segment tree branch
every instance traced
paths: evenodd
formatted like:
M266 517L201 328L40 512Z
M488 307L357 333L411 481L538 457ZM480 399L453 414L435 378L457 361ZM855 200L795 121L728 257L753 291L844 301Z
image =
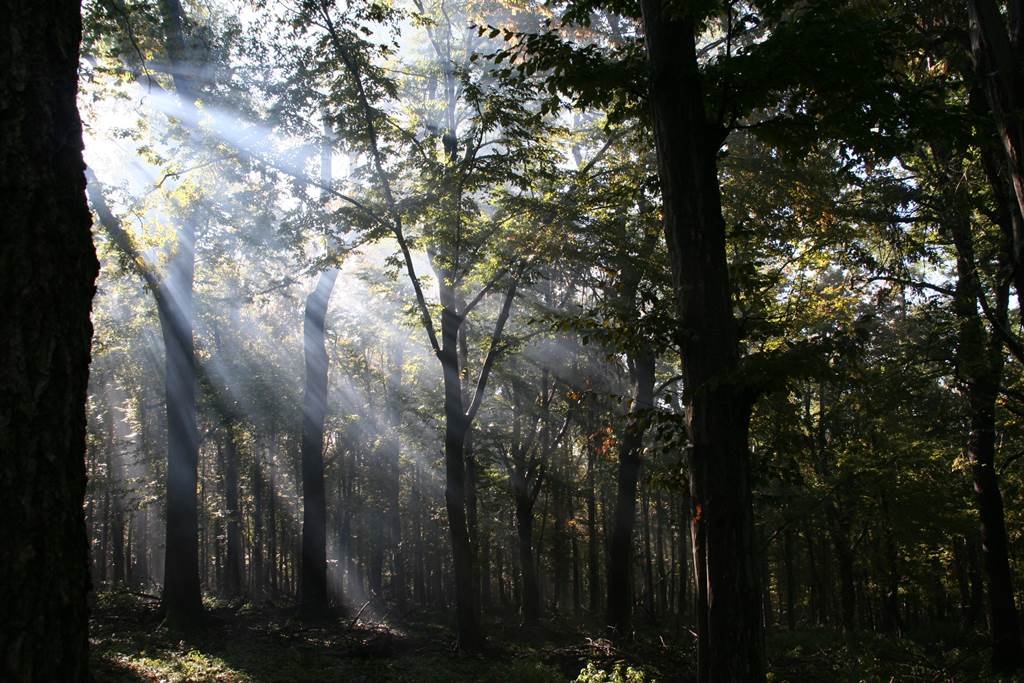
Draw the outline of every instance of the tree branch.
M492 333L489 348L479 375L471 405L466 414L467 422L471 424L481 404L488 379L497 355L499 346L505 325L509 317L512 303L516 293L517 283L513 280L506 293L503 304Z
M103 193L103 186L97 178L91 168L86 167L87 194L91 204L99 219L99 223L110 237L114 244L122 253L135 273L139 275L158 301L162 298L161 283L137 249L131 236L124 228L121 222L111 211Z

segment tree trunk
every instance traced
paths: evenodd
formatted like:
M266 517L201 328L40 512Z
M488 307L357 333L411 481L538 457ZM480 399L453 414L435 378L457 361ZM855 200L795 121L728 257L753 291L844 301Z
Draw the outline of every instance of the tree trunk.
M413 523L414 555L413 559L414 567L413 588L414 598L420 607L425 607L427 603L426 578L426 572L423 533L423 520L425 513L425 507L422 499L421 470L419 463L414 463L412 499L413 507Z
M301 457L303 508L301 579L301 610L307 616L316 616L324 613L328 606L326 571L326 497L324 479L323 447L328 385L328 358L325 346L325 322L329 302L338 274L337 268L331 268L320 273L315 290L306 299L304 323L305 389L304 394Z
M838 507L834 502L830 501L827 510L830 533L839 569L840 589L841 622L844 632L853 629L855 616L854 557L853 551L850 545L850 522L840 511Z
M184 630L193 629L203 617L199 576L197 485L198 439L196 420L196 364L193 334L193 291L195 260L195 226L191 218L185 218L178 228L174 253L156 297L165 351L165 377L168 443L165 563L162 607L168 627ZM192 111L199 94L192 79L192 60L184 39L184 15L179 0L160 0L166 55L175 68L171 71L176 92L183 107Z
M393 598L399 606L404 606L406 599L406 586L405 565L403 559L400 500L401 484L401 463L400 458L401 448L400 433L401 425L403 353L401 343L394 342L390 350L390 370L387 388L387 413L389 434L384 447L388 478L387 484L389 540L392 560L391 593Z
M88 555L83 506L85 490L86 397L92 330L89 315L98 265L92 243L83 172L81 126L75 104L81 27L79 3L66 0L3 1L0 5L6 28L0 55L0 127L4 131L0 152L0 189L5 215L0 250L0 457L0 527L3 531L4 559L0 563L0 678L9 681L84 681L88 679L87 627Z
M957 357L959 378L965 391L970 429L966 449L974 480L975 500L979 515L984 563L987 575L991 630L993 646L992 665L998 671L1007 672L1019 669L1024 663L1019 620L1014 600L1003 505L994 463L996 444L996 402L1001 384L1004 360L1001 340L997 334L987 334L978 311L978 302L984 295L975 255L966 190L956 180L960 175L952 158L934 146L944 187L943 206L944 220L957 250L957 280L953 303L959 326ZM1005 325L1009 285L1001 283L996 294L998 323Z
M631 632L632 603L631 572L633 545L633 532L635 527L637 486L641 463L641 448L644 431L642 414L653 407L655 360L653 353L647 352L640 354L633 354L630 359L630 372L634 388L634 397L627 425L620 442L615 516L607 572L607 625L624 637Z
M668 590L670 582L666 573L665 563L666 557L664 536L666 532L668 516L665 511L661 492L657 492L655 501L657 526L655 543L656 551L656 560L657 574L656 578L657 594L657 611L661 614L669 614L669 601Z
M226 551L224 580L227 597L237 597L242 591L242 559L240 529L238 451L233 424L226 427L223 469L224 479L226 514Z
M785 590L787 628L791 631L796 630L796 595L798 590L795 566L795 547L792 528L787 527L784 532L783 552L784 556Z
M255 600L264 596L263 572L264 560L263 556L264 544L264 489L260 467L259 458L253 458L250 477L251 492L253 500L252 531L250 571L250 590Z
M456 635L460 649L477 650L482 643L479 615L476 603L475 573L466 510L466 478L465 445L470 425L464 408L458 358L457 342L460 319L450 307L445 307L441 315L442 344L439 356L442 367L444 382L445 445L444 449L446 477L445 497L453 554L454 585L456 608Z
M1008 35L1005 22L994 0L969 0L967 4L970 22L972 51L976 65L1003 149L1008 174L1018 213L1024 217L1024 128L1019 114L1022 104L1020 100L1024 79L1021 63L1020 26L1021 16L1011 16L1012 25ZM1013 251L1015 265L1020 265L1020 251L1024 246L1018 240Z
M134 525L135 529L134 536L135 557L134 586L148 586L151 581L148 557L149 542L148 529L148 513L147 508L144 504L136 515Z
M110 514L110 499L109 482L104 488L100 537L98 545L97 576L98 582L102 588L107 582L108 566L107 562L109 546Z
M480 601L481 613L489 611L492 605L492 585L493 581L492 572L492 538L491 533L487 526L481 527L480 540L480 551L479 555L480 567Z
M571 538L572 566L572 588L573 610L574 615L578 617L582 611L582 576L578 536L575 526L570 530Z
M688 393L687 423L691 444L688 455L698 559L706 563L707 615L697 620L703 646L698 648L700 681L764 681L764 638L753 535L752 502L747 441L751 403L749 394L739 384L738 334L732 310L716 157L725 132L707 119L696 51L696 20L687 10L670 10L661 0L641 0L650 73L650 101L663 199L664 222L679 316L684 385Z
M194 628L202 619L202 609L199 570L197 485L198 439L196 420L196 363L193 336L194 225L187 219L178 229L176 250L165 279L160 283L161 295L158 299L158 311L165 349L165 383L167 423L166 539L163 601L162 606L168 626L174 629L187 630Z
M125 580L125 517L119 489L115 491L112 503L111 514L112 556L112 583L116 586L123 587Z
M552 605L555 612L560 614L567 610L570 599L570 557L571 543L568 526L571 502L569 498L567 489L561 477L557 476L551 479L549 488L553 497L553 509L554 517L552 547L551 553L552 557L554 589L552 593L553 597Z
M515 512L518 537L520 567L522 574L522 615L525 623L534 623L539 619L541 611L541 600L539 582L533 549L533 511L534 501L523 484L522 492L516 490L515 499Z
M901 627L899 611L899 589L900 579L899 558L891 514L887 497L883 491L880 501L883 515L884 531L884 539L887 575L885 592L882 608L882 628L889 632L898 632Z
M655 583L652 552L651 523L650 510L651 506L649 493L645 493L642 498L642 538L644 554L644 602L648 617L652 621L656 620L655 589Z
M595 616L600 612L601 606L600 559L599 542L597 527L596 482L596 465L598 444L594 442L599 438L597 431L593 431L589 436L587 442L587 495L586 499L587 515L588 557L588 586L589 608L591 615ZM596 425L592 419L589 424L590 430L596 430Z

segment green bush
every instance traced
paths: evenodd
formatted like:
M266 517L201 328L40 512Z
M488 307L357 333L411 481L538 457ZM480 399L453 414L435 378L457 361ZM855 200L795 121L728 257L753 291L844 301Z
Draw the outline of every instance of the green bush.
M573 683L658 683L655 679L648 680L643 671L618 662L610 672L599 667L590 661L587 665L580 673Z

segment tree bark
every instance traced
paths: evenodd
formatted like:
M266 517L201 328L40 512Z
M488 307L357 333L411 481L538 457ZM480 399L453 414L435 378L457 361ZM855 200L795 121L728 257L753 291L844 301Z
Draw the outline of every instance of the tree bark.
M523 593L522 614L525 623L534 623L539 619L541 610L541 602L539 580L534 559L533 542L533 505L534 501L523 486L522 492L516 492L515 499L515 507L516 525L518 536L519 559L522 576L522 589Z
M475 650L482 644L479 615L475 599L476 593L472 552L466 510L466 478L465 445L470 423L464 408L458 358L457 340L460 317L449 307L444 307L441 320L441 349L439 354L444 380L445 443L444 448L446 477L445 498L452 546L458 646L462 649Z
M691 444L688 455L694 514L696 559L706 565L707 613L698 619L700 637L698 674L701 681L763 681L765 676L763 629L753 535L752 504L747 437L752 400L739 381L738 329L733 318L716 156L726 131L708 120L704 107L704 93L696 55L696 19L689 10L670 9L662 0L641 0L650 78L649 104L653 120L663 204L664 225L679 318L684 385L688 391L687 423Z
M88 553L84 518L86 398L92 331L89 315L98 266L89 231L91 222L84 192L81 126L76 107L77 78L81 27L79 3L66 0L4 0L0 5L6 36L0 47L0 113L0 189L5 215L0 243L0 455L0 525L4 540L4 558L0 565L0 678L10 681L87 681L87 629Z
M158 311L165 348L165 386L167 419L168 455L166 489L166 533L163 608L168 627L187 630L196 626L203 616L199 575L198 522L197 492L198 436L196 421L196 365L193 336L194 227L190 221L184 221L178 232L177 250L169 266L169 272L160 284L161 294Z
M630 372L634 390L634 396L627 424L620 441L615 516L607 572L607 624L621 636L626 636L631 632L632 610L631 569L633 553L633 532L635 527L637 486L641 464L641 449L644 430L643 420L644 413L652 409L655 372L655 359L652 352L630 354Z
M388 478L387 485L387 507L392 572L390 585L392 597L400 607L406 602L406 587L405 564L403 558L400 498L401 484L401 447L400 432L401 426L403 353L401 343L396 341L391 345L389 361L391 365L387 387L387 412L389 433L384 448Z
M841 624L844 631L853 630L855 622L854 552L850 544L850 522L833 501L827 507L830 536L832 540L839 569L840 591Z
M303 501L301 584L301 609L306 616L318 616L328 608L326 572L326 497L324 481L323 445L328 385L328 358L325 346L325 322L329 302L338 274L337 268L331 268L320 273L315 290L307 297L304 318L305 383L301 453Z
M975 255L966 190L955 180L960 177L949 154L933 146L944 188L943 217L957 250L957 279L953 304L958 320L957 362L959 379L965 390L970 428L966 448L974 482L975 501L979 514L984 564L986 570L993 649L992 664L995 671L1006 672L1017 670L1024 664L1019 618L1014 599L1003 504L994 462L996 447L996 402L1002 381L1003 363L1003 345L997 333L987 334L978 311L978 303L984 295ZM1008 284L1002 282L997 288L996 316L999 324L1005 325L1008 302Z
M227 597L237 597L242 591L242 557L240 527L238 449L233 425L229 424L225 429L224 460L223 464L226 514L226 543L224 584Z
M1024 126L1021 117L1021 94L1024 87L1019 40L1021 16L1011 17L1012 25L1008 34L1005 22L994 0L968 0L972 50L977 70L981 77L982 85L1003 149L1007 169L1018 213L1024 217ZM1013 252L1016 258L1024 246L1018 241ZM1015 266L1020 260L1015 258Z
M785 579L785 595L787 628L791 631L796 630L796 594L798 590L795 563L796 565L794 537L793 530L787 527L784 532L783 555Z
M185 631L194 628L202 619L201 588L199 578L198 519L197 497L198 434L196 422L196 364L193 334L193 291L195 260L195 224L187 217L178 228L174 253L169 264L167 274L154 291L165 349L165 385L168 439L167 454L165 563L162 607L168 627ZM184 39L184 15L178 0L161 0L161 8L165 46L169 60L178 68L172 70L175 88L183 107L193 109L198 93L188 74L190 62Z
M588 423L588 428L592 430L587 439L587 489L586 498L587 520L588 556L588 604L591 615L597 615L601 608L600 559L599 541L597 527L596 480L596 466L599 434L592 414L591 419Z

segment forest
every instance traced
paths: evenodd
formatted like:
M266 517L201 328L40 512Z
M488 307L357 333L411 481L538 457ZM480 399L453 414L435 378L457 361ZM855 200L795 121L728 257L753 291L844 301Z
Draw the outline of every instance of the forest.
M1024 681L1024 138L1024 0L0 0L0 197L5 205L0 258L0 681L469 681L527 683Z

